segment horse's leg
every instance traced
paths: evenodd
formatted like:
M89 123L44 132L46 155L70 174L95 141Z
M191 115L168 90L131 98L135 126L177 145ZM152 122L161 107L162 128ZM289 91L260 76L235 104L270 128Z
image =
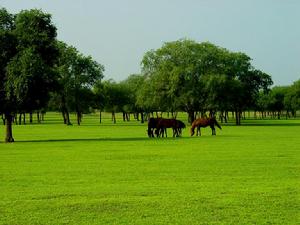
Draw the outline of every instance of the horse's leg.
M199 125L197 128L197 136L201 136L201 132L200 127Z
M173 137L179 137L179 133L178 128L174 127L176 128L173 127Z
M164 128L160 128L159 131L160 137L162 137L163 139L164 135Z
M176 131L177 129L177 137L180 137L181 135L181 128L177 128Z
M216 135L215 127L213 125L211 126L212 134L212 135Z
M166 138L167 136L167 128L163 128L165 129Z
M155 128L154 132L157 138L160 137L160 129L159 128Z

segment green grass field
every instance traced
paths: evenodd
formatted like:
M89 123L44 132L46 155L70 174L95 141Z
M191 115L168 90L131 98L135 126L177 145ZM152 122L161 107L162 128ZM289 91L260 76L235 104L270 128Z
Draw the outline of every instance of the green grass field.
M84 117L82 126L64 126L58 114L51 113L46 115L44 124L13 126L15 144L4 144L4 126L0 125L0 224L18 225L37 224L148 224L222 224L226 225L241 224L288 224L293 225L300 224L300 120L247 120L239 127L228 125L217 131L217 136L212 136L209 128L204 128L202 137L190 137L188 129L184 130L182 138L149 139L146 135L146 124L141 124L135 121L125 122L118 121L114 126L108 118L100 125L96 116L90 115ZM167 132L171 137L171 129Z

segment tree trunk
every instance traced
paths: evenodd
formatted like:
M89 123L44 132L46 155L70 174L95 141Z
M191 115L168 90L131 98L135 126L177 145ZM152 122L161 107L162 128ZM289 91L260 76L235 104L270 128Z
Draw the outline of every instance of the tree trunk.
M72 123L70 121L69 113L67 109L65 112L66 124L68 125L72 125Z
M99 121L101 124L102 120L102 111L100 109L99 117Z
M41 113L41 121L44 121L44 118L46 113L47 112L43 111Z
M37 111L37 122L40 123L41 123L40 113L41 112Z
M30 113L30 124L34 123L33 122L33 115L31 111Z
M188 111L188 121L191 125L195 119L195 115L194 111Z
M19 123L21 126L22 122L22 113L20 113L19 116Z
M61 111L64 123L64 124L68 124L67 123L66 115L64 110Z
M240 122L241 116L241 112L238 110L236 110L235 113L236 121L236 125L240 125L241 123Z
M141 123L144 123L144 114L145 113L141 112Z
M116 121L115 112L112 112L112 120L115 125Z
M77 111L76 113L77 117L77 124L80 125L81 123L81 112Z
M5 114L6 126L6 135L5 142L7 143L14 142L14 139L12 135L12 120L13 118L11 114L10 113L6 113L8 114Z

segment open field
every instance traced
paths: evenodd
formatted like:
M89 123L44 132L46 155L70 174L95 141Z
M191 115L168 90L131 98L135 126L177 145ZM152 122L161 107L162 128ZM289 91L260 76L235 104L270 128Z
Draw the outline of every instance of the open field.
M285 224L296 225L300 223L300 120L254 120L242 121L244 125L239 127L228 125L217 131L217 136L212 136L209 128L204 128L202 137L189 137L188 129L184 130L182 138L150 139L146 136L146 124L141 124L135 121L125 122L119 121L114 125L107 119L100 125L96 116L84 116L82 125L64 126L59 115L51 113L46 115L44 124L14 126L13 131L16 142L12 144L4 144L4 127L0 124L0 224L16 224L20 225L35 224L170 224ZM171 137L171 129L167 132Z

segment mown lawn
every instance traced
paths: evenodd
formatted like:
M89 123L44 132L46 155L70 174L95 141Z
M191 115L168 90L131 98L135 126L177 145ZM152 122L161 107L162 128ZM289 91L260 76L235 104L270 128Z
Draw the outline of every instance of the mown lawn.
M183 138L149 139L146 135L146 125L133 121L124 123L119 120L115 126L107 119L100 125L96 116L84 116L82 125L65 126L61 124L59 114L46 114L46 121L42 124L14 126L15 143L11 144L0 143L0 224L16 224L20 225L35 224L178 224L274 224L295 225L300 223L300 120L254 120L243 121L243 126L223 126L222 131L217 130L217 136L212 136L209 128L204 129L202 137L190 137L187 129L183 131ZM4 138L4 128L1 124L0 129L1 142Z

